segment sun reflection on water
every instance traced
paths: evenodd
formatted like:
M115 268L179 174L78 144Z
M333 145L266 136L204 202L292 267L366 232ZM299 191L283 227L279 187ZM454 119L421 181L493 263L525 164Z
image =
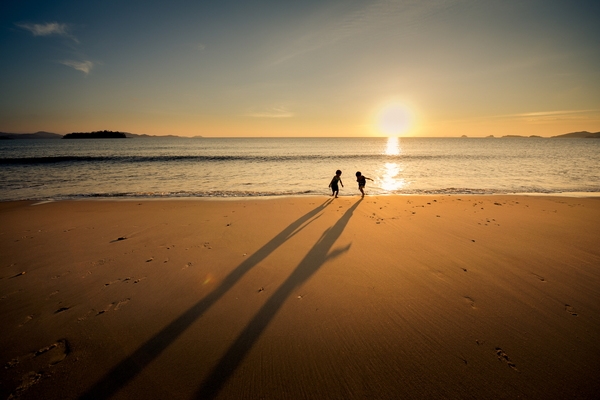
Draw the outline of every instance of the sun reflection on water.
M395 136L389 136L388 139L386 148L385 153L387 155L399 155L400 153L399 139Z
M406 186L406 180L398 176L403 170L402 164L395 162L386 162L381 173L381 181L380 185L383 190L390 192L400 190ZM386 155L393 156L400 155L401 151L399 140L397 136L390 136L387 141L385 152Z
M398 177L402 170L400 164L393 162L389 162L385 164L381 180L381 187L385 190L391 192L399 190L406 186L406 182L404 178Z

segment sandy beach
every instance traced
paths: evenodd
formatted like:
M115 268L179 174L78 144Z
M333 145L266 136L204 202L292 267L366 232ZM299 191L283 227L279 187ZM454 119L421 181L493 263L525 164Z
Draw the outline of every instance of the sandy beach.
M600 198L533 196L453 196L284 197L271 199L0 202L0 286L1 398L40 399L444 399L592 399L600 396Z

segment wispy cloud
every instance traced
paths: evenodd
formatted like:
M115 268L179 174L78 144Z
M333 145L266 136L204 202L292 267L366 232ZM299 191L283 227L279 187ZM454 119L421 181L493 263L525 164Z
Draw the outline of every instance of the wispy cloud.
M559 120L583 120L588 118L590 112L597 112L597 110L586 109L582 110L569 110L547 111L525 113L509 115L508 117L535 123L553 122Z
M39 24L15 24L19 27L28 31L34 35L32 36L50 36L54 35L59 36L66 37L78 43L77 38L71 34L69 26L67 24L54 22Z
M251 111L243 115L247 117L260 118L287 118L292 117L295 115L284 107L273 107L271 108L265 109L257 111Z
M71 33L71 29L68 24L55 22L49 22L38 24L30 23L14 24L17 26L29 32L34 36L40 36L44 37L49 36L57 36L70 39L79 44L78 39ZM94 62L87 60L80 61L74 60L60 60L59 63L82 72L86 75L90 73L94 66Z
M533 112L529 113L513 114L509 116L526 118L535 117L550 117L554 116L563 115L577 114L589 112L596 110L591 110L585 109L587 110L569 110L551 111Z
M508 114L486 115L475 117L446 120L442 122L446 123L483 121L496 120L506 120L532 122L543 122L561 120L580 120L589 118L590 114L595 116L600 110L588 109L583 109L579 110L562 110L544 111L521 113Z
M89 61L81 61L68 60L64 60L59 62L64 65L75 69L84 72L86 75L89 74L92 69L94 65L93 62Z
M299 32L293 42L287 43L282 51L271 60L270 65L281 64L297 57L325 47L334 45L340 41L359 36L372 29L379 29L385 26L401 26L405 30L419 25L419 23L445 11L458 4L463 0L436 0L428 2L423 2L416 0L379 0L370 3L359 9L338 15L338 10L333 10L319 14L317 18L304 22L302 26L298 27Z

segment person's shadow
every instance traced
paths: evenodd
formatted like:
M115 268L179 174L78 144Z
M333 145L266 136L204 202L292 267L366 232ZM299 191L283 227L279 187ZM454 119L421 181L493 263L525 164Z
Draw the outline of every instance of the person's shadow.
M342 248L329 252L335 242L340 236L350 219L353 213L361 202L362 198L343 214L334 226L326 230L317 242L300 262L292 273L265 303L227 351L201 385L194 397L200 399L210 399L216 396L241 362L281 307L294 290L306 281L311 276L327 261L340 255L349 250L350 244Z
M154 360L190 326L237 283L245 274L279 247L319 217L321 213L333 200L329 199L292 223L262 247L246 259L237 267L225 277L221 284L205 297L199 301L142 345L128 357L115 366L101 379L79 397L81 399L107 399L123 387L134 378L149 364ZM359 203L355 203L354 210Z

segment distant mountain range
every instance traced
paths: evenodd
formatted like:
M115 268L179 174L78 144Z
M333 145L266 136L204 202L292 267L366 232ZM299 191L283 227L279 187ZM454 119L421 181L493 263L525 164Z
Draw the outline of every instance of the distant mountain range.
M65 135L42 131L34 133L10 133L0 132L0 140L10 140L14 139L18 140L23 139L57 139L77 137L91 137L100 132L78 133L72 133ZM179 136L173 135L155 136L144 134L137 134L125 132L100 131L103 132L108 132L114 134L124 134L128 138L163 138L167 137L172 138L182 138ZM111 135L105 135L106 138L111 137ZM198 138L202 136L194 136Z
M591 133L586 131L581 131L579 132L574 132L556 136L553 136L553 138L600 138L600 132Z
M10 133L0 132L0 140L23 139L59 139L72 134L64 135L42 131L34 133ZM600 132L578 131L550 137L553 138L600 138ZM145 134L136 134L125 132L112 132L115 133L123 133L128 138L163 138L167 137L172 138L182 138L184 137L173 135L157 136ZM506 135L505 137L539 138L541 136L530 136ZM194 138L200 138L203 136L194 136ZM76 133L81 136L86 134ZM94 132L90 132L89 134L96 133Z
M0 132L0 139L56 139L60 139L64 136L62 135L48 132L41 131L34 133L25 133L21 134L13 133L8 133Z

